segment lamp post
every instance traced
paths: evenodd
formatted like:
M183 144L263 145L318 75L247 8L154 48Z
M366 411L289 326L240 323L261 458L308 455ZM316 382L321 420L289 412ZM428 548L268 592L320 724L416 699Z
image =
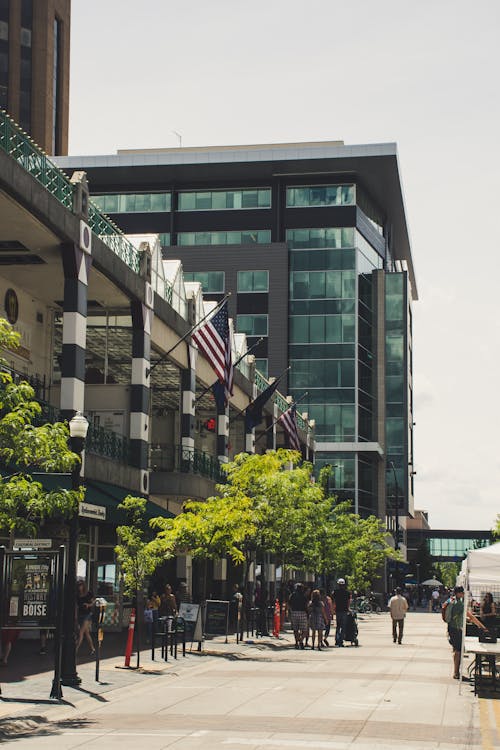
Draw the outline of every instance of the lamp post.
M81 679L76 672L76 653L75 630L77 561L79 526L79 514L77 509L73 514L69 523L68 558L65 588L65 598L63 630L62 666L61 681L63 685L73 686L81 684ZM70 441L71 450L79 456L80 461L73 470L71 476L72 490L78 490L82 479L82 455L89 424L81 412L77 411L73 418L69 421Z
M391 468L393 473L395 486L394 520L394 528L393 535L395 546L395 550L399 552L399 489L394 461L390 461L386 469L387 473ZM396 581L396 586L399 585L399 564L396 559L396 573L395 577Z

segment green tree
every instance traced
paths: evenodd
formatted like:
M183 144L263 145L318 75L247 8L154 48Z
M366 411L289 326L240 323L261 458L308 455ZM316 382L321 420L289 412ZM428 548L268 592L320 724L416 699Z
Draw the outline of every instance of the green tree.
M349 587L362 591L371 588L374 580L380 577L384 562L387 558L400 559L402 555L387 543L387 532L382 521L373 515L365 518L353 513L347 503L339 503L332 511L333 517L332 521L333 533L332 544L334 552L332 562L337 574L341 574L349 579Z
M239 493L234 496L210 497L205 501L188 501L184 503L183 512L174 519L159 517L151 520L152 527L158 530L156 542L159 549L174 550L176 554L190 554L196 559L205 560L204 570L203 597L206 598L207 576L207 561L229 556L237 564L243 563L245 558L242 548L244 540L253 532L253 517L250 499Z
M79 501L83 500L83 490L77 491L58 489L50 491L45 490L40 482L33 480L31 472L35 470L46 472L71 472L80 459L68 449L69 432L66 423L40 424L42 412L40 404L35 400L33 388L25 381L15 383L4 359L0 357L0 461L3 465L5 473L0 478L0 529L5 533L17 532L34 535L45 520L52 517L68 517L77 511ZM0 318L0 350L15 350L19 345L19 336L5 320Z
M141 633L142 617L144 606L143 590L147 578L152 575L158 565L169 557L173 556L173 545L168 546L165 537L160 544L149 532L145 519L146 499L129 495L117 507L125 512L127 523L117 527L116 531L119 542L115 549L123 580L123 587L125 592L135 599L136 605L137 640L137 667L140 667Z
M495 525L493 529L493 534L495 539L498 540L500 539L500 513L497 517Z
M434 564L434 576L448 588L455 586L456 582L456 578L460 570L460 563L451 561L449 562L439 562Z

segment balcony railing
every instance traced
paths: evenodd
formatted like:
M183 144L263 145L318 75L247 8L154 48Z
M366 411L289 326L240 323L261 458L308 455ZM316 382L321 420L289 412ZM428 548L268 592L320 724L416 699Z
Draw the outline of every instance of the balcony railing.
M57 167L35 143L28 134L24 132L4 110L0 109L0 148L14 159L69 210L73 211L73 201L74 185L63 171ZM137 250L123 233L106 215L101 213L95 204L89 201L89 225L102 241L136 273L139 273L139 255ZM172 289L170 283L165 279L164 297L168 303L172 301Z
M101 427L89 425L85 446L86 450L90 453L122 463L128 464L130 457L130 446L128 438L119 434Z
M177 445L157 444L150 447L150 467L152 471L176 472L198 474L218 482L223 482L225 477L218 459L209 454L195 449Z
M73 207L73 193L74 187L64 172L54 165L47 156L34 142L9 116L4 110L0 110L0 148L15 159L20 165L36 179L70 211Z
M23 381L27 382L34 390L34 398L38 401L45 401L46 397L46 380L44 375L41 379L39 376L20 372L6 365L2 365L2 370L10 374L14 383L18 384Z

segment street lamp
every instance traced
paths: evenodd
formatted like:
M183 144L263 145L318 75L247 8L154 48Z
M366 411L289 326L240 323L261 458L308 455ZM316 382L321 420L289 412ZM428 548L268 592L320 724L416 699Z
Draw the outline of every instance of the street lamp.
M79 511L77 508L71 518L69 524L68 557L65 590L65 600L63 624L63 639L61 684L69 686L75 686L81 684L81 679L76 672L76 653L75 630L77 561L79 526ZM71 473L71 482L72 490L79 490L82 478L82 455L89 425L87 419L86 419L79 410L69 422L70 440L71 449L80 459Z

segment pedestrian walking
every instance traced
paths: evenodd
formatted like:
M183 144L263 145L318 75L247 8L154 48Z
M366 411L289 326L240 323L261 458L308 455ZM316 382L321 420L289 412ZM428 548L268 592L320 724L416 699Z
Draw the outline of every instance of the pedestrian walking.
M460 679L461 653L462 645L464 607L464 588L461 586L455 586L454 593L443 605L441 614L443 621L447 622L448 635L448 639L453 651L453 679ZM483 631L487 632L489 631L469 609L466 614L466 619L474 624Z
M85 581L81 580L77 582L77 596L76 600L77 606L77 615L79 631L76 646L77 653L85 637L88 644L91 656L95 654L95 649L91 634L92 618L92 609L95 602L95 598L92 592L88 590Z
M333 602L331 598L324 589L320 590L322 600L325 610L327 620L324 631L323 636L323 643L327 648L329 645L328 638L330 633L331 623L333 616Z
M402 594L401 587L396 587L395 594L389 601L389 609L392 621L392 628L393 642L401 645L403 636L404 625L404 621L408 607L408 601Z
M346 636L346 631L347 617L349 610L351 595L348 589L344 578L339 578L337 582L337 587L332 595L336 620L336 647L343 647Z
M316 635L317 633L317 649L321 651L321 646L323 638L323 631L327 623L327 617L324 605L321 596L319 589L315 589L312 593L310 601L308 605L308 623L311 630L311 647L314 651Z
M290 615L290 619L294 635L296 649L304 649L304 640L308 632L307 609L307 602L302 583L296 583L294 591L289 598L288 605Z

